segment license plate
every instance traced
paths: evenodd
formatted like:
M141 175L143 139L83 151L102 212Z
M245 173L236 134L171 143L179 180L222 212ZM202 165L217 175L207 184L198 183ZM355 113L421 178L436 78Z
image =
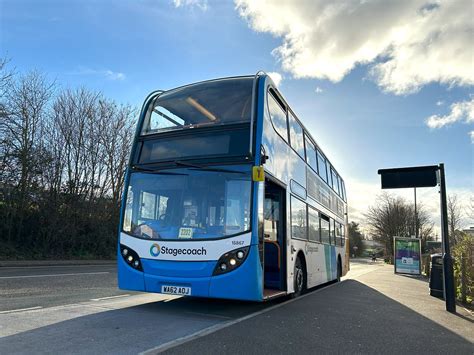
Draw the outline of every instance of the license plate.
M161 293L177 295L183 295L187 296L191 295L191 287L172 286L166 285L162 285L161 289Z

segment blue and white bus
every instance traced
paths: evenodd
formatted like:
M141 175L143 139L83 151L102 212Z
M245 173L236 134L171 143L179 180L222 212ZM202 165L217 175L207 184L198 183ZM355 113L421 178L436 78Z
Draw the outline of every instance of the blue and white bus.
M343 180L311 135L294 113L268 75L260 72L254 76L230 77L196 83L166 91L156 91L148 96L141 111L126 177L121 212L118 254L118 281L121 289L191 296L260 301L283 295L299 295L308 288L339 279L348 271L347 215L346 192Z

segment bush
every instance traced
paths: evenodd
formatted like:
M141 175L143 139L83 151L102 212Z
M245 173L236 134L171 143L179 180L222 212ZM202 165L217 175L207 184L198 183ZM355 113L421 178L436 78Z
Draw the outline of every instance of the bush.
M474 297L474 237L464 233L458 243L453 248L452 254L454 259L454 272L456 293L456 297L463 303L468 305L473 303Z

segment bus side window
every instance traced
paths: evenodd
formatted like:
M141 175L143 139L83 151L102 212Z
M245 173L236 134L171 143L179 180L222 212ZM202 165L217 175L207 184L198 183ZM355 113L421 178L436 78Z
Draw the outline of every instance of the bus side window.
M330 163L327 159L326 161L326 162L327 178L328 178L327 181L328 184L332 189L333 185L332 180L331 167Z
M288 134L287 125L286 112L284 108L280 105L271 92L269 92L268 96L268 107L270 115L274 128L279 135L288 143Z
M335 223L334 219L330 218L330 243L331 245L335 245L336 244L335 240L336 238L335 227Z
M318 212L314 209L312 207L308 206L308 214L309 236L309 240L312 241L316 242L320 242L320 227L319 216Z
M344 181L341 179L342 194L344 202L345 201L347 201L346 197L346 193Z
M332 185L333 190L339 195L338 179L337 175L331 166Z
M341 224L340 227L341 225L341 247L343 247L346 243L346 237L345 233L346 234L344 229L344 225Z
M317 172L318 172L317 163L316 149L314 145L308 137L309 136L305 136L306 153L307 163Z
M328 182L326 166L326 162L324 157L320 151L318 150L317 151L318 168L318 172L320 176L326 183Z
M326 244L330 244L329 224L329 218L326 216L322 214L320 214L321 230L321 241Z
M342 195L341 179L338 175L337 177L337 184L339 195L342 199L343 193Z
M297 239L307 239L307 220L306 204L295 197L291 196L291 207L290 205L291 213L291 237Z
M299 154L301 158L305 159L304 142L303 130L301 126L294 116L290 111L288 115L290 134L290 142L293 149Z
M338 246L342 246L342 240L341 242L342 236L342 227L340 223L336 222L335 222L336 240L336 245Z

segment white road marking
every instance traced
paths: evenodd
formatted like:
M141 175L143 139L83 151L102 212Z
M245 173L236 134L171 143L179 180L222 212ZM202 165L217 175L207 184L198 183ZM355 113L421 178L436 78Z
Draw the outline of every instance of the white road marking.
M38 306L34 306L36 307L31 307L27 308L17 309L4 311L0 311L0 314L6 314L20 312L25 311L38 309L42 309L44 307Z
M345 281L340 282L331 284L320 289L315 290L301 296L297 298L286 301L264 309L250 314L246 316L230 321L208 327L186 336L181 337L171 341L157 346L140 353L140 355L144 355L155 354L160 353L180 345L188 342L208 335L241 322L257 316L268 312L281 307L293 302L300 300L306 297L327 289L334 286L339 285Z
M70 276L87 275L93 275L104 274L108 274L111 272L91 272L87 273L74 273L54 274L33 275L15 276L8 276L0 277L0 279L10 279L25 278L29 278L50 277Z
M1 266L1 263L0 266L0 270L9 269L28 269L49 268L61 268L92 267L113 267L117 264L115 263L106 263L102 264L68 264L46 265L41 265L19 266Z
M230 319L232 319L232 317L215 314L208 313L204 313L188 311L183 313L194 315L209 317L213 318L229 320Z
M127 297L131 295L129 294L124 294L122 295L110 296L106 297L90 299L90 301L97 301L113 299L118 298Z

